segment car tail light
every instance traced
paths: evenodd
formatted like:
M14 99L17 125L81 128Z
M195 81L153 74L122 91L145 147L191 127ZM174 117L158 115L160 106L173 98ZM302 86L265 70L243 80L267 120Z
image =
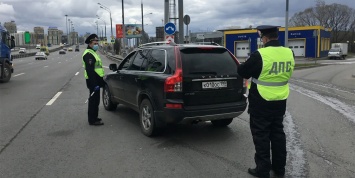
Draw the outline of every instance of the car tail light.
M165 92L182 92L182 71L181 69L177 69L175 72L175 74L173 76L169 77L165 80L164 89Z
M247 88L248 88L248 80L247 79L243 79L243 86Z
M173 109L182 109L182 104L166 104L166 108Z
M165 80L164 87L164 91L167 92L182 92L182 81L183 83L182 68L180 52L178 47L175 47L175 52L176 68L175 72L173 76L169 77Z
M236 57L228 50L228 51L231 56L237 63L239 66L240 63Z

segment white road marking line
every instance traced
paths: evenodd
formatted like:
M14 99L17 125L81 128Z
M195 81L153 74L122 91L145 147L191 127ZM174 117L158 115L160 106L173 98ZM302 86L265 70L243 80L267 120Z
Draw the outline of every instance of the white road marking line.
M21 73L16 75L12 76L14 77L18 77L16 76L24 75L26 73Z
M62 62L57 62L60 64Z
M294 85L290 85L290 89L291 89L304 95L319 101L329 106L343 115L347 118L352 122L355 123L355 107L349 105L335 98L326 96L323 96L318 93L314 91L303 88L299 86Z
M80 73L78 72L74 75L78 75Z
M103 68L110 68L107 66L103 66Z
M331 87L327 86L314 83L304 81L295 79L291 79L292 82L292 80L295 81L302 83L314 85L328 89L330 89L346 93L350 94L355 95L355 93L354 93L347 91L343 90L333 87ZM323 91L326 92L328 91Z
M284 122L285 132L287 140L286 145L288 154L287 157L286 171L289 176L292 177L306 177L306 172L307 168L306 163L306 158L304 150L301 148L303 147L299 136L300 135L298 131L297 132L297 127L293 121L291 114L287 111L286 112Z
M48 67L49 66L44 66L44 68Z
M59 92L45 105L49 106L47 105L52 105L55 101L61 94L63 92Z
M33 64L33 62L32 62L28 64Z

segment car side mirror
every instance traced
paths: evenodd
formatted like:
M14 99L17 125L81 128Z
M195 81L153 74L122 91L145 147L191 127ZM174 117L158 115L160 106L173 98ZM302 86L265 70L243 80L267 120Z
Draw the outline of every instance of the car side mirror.
M117 64L110 64L109 67L109 69L113 71L117 71Z

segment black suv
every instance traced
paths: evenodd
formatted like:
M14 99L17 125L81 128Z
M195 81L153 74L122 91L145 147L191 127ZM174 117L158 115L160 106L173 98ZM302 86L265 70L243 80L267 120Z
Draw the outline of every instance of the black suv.
M169 44L163 43L155 43L143 45L132 52L122 61L118 67L116 64L110 64L109 69L115 72L106 75L104 78L106 85L103 91L103 104L106 110L115 110L119 103L124 104L139 112L140 122L142 133L150 137L167 124L206 121L211 121L214 126L227 126L232 122L233 118L238 116L243 113L247 105L246 98L246 90L247 81L240 77L237 73L238 60L225 48L221 46L205 45Z

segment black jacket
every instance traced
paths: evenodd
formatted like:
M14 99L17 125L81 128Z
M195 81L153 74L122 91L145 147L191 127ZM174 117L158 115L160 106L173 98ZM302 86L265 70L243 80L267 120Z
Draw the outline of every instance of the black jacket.
M90 53L86 53L83 57L83 59L85 63L85 69L87 73L88 77L88 79L86 79L87 88L92 89L96 87L94 86L98 86L102 87L104 86L104 82L103 77L100 77L95 71L95 64L96 60L94 56ZM87 49L92 49L92 48L88 46Z
M267 101L261 97L257 89L257 85L252 82L248 97L249 101L249 105L248 112L249 113L255 116L282 116L285 114L286 106L286 100L274 101ZM259 52L255 50L250 56L243 64L239 65L238 70L238 74L244 78L248 79L251 77L258 79L260 75L263 65L261 56ZM278 40L272 40L265 44L265 47L270 46L281 46Z

